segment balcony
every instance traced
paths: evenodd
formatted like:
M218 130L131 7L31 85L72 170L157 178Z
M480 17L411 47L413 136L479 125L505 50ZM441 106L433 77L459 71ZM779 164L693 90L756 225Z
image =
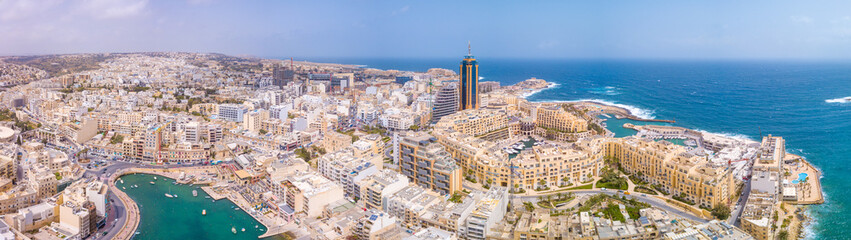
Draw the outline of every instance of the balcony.
M429 168L431 167L430 162L426 161L418 161L417 164L419 167Z
M431 181L431 179L429 177L425 176L421 176L417 177L417 179L419 182L425 182L430 183Z
M437 174L436 176L435 174L435 179L438 181L447 181L448 179L447 177L443 175Z

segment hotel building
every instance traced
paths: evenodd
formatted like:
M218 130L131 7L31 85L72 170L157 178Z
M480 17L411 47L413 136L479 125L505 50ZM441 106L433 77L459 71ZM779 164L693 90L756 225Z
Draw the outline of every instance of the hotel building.
M654 141L650 139L645 139L630 137L616 139L611 139L606 145L606 157L614 158L626 173L631 174L651 184L658 185L670 194L681 197L702 207L712 208L718 205L728 205L729 196L734 189L731 170L722 166L713 166L706 158L688 153L686 148L666 141Z
M468 109L478 109L480 105L480 99L478 85L479 81L478 70L478 64L474 56L471 55L469 44L468 47L468 55L461 61L459 75L460 73L459 90L459 110L462 111Z

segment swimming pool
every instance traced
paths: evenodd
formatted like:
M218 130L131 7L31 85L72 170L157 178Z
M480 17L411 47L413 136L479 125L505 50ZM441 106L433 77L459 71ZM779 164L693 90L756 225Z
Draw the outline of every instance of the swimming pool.
M798 174L799 178L797 179L792 181L793 184L798 184L798 183L803 181L807 178L808 174L806 173L800 173Z

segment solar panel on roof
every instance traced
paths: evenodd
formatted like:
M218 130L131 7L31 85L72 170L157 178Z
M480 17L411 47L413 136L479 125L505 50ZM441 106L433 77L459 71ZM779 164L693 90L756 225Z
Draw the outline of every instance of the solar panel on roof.
M370 216L369 220L372 221L373 221L377 220L378 216L377 215L374 215Z

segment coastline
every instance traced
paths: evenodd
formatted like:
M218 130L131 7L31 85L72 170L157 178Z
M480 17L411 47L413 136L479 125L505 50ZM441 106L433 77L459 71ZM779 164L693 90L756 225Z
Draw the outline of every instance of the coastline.
M815 220L807 211L810 205L816 205L825 203L825 197L823 189L821 185L821 178L823 178L823 174L822 170L817 168L802 155L792 153L787 148L786 155L786 159L800 159L800 161L810 173L810 180L816 188L812 190L817 198L814 200L792 201L783 201L779 202L794 206L802 211L806 218L813 221L796 220L795 224L800 224L796 234L799 235L804 234L804 237L811 237L815 234L811 229ZM647 113L647 111L636 107L623 104L619 104L597 99L586 100L561 101L537 101L544 103L567 103L582 104L587 106L594 105L599 105L598 111L604 113L608 110L616 114L621 114L626 118L634 120L650 122L660 121L653 116L646 113L644 116L636 116L635 112ZM748 144L760 143L760 139L753 139L747 135L724 133L717 133L699 129L693 129L681 127L676 127L696 131L706 135L713 135L718 137L743 141ZM541 91L537 91L531 94L521 96L525 99ZM794 170L789 169L791 173Z
M249 213L246 209L252 208L250 206L229 194L221 194L212 190L213 184L211 183L192 183L196 185L207 185L200 188L206 193L217 200L224 198L226 199L235 205L239 206L240 210L248 215L265 227L266 232L257 238L263 238L270 237L281 234L282 232L271 234L273 228L281 231L281 228L270 225L267 221ZM113 175L110 180L110 185L114 187L114 183L122 176L133 174L143 174L156 175L176 181L180 177L176 176L182 170L193 170L198 167L182 167L178 168L157 169L151 168L132 168L124 170ZM119 238L119 234L115 238L122 239L132 239L141 219L141 215L135 202L125 193L117 188L115 190L126 196L130 204L135 207L136 211L135 210L136 215L134 216L136 220L131 230L131 234L126 238ZM209 189L215 193L215 195L210 193L207 189ZM129 205L125 202L125 206ZM124 228L122 227L122 233Z
M561 85L562 84L560 84L553 82L548 82L546 87L537 89L534 89L528 92L523 92L525 93L520 94L520 97L525 99L526 98L533 95L537 94L546 90L552 89L556 88Z

